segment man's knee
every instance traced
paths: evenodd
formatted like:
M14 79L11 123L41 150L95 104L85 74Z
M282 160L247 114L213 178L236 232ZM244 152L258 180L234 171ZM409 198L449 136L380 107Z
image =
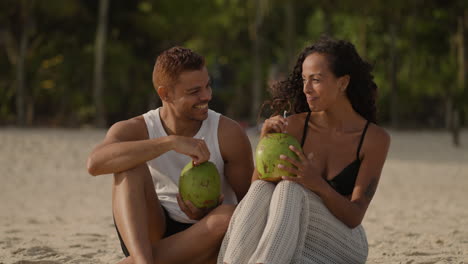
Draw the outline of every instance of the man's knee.
M226 205L224 204L219 206L210 213L207 223L210 234L214 235L218 237L223 237L227 230L231 219L231 217L235 209L235 205Z
M136 167L120 172L114 174L114 185L117 186L124 184L127 185L140 185L144 183L147 176L146 174L149 173L148 169L146 164L143 164Z

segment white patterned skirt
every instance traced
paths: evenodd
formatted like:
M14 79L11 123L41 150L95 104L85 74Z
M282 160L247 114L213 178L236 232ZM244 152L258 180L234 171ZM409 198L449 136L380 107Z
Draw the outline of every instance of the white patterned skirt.
M282 181L276 185L265 181L258 180L253 182L247 194L237 207L232 218L227 232L222 244L218 258L218 263L240 264L249 263L280 264L292 263L296 264L321 263L365 263L368 252L368 246L365 232L362 226L351 229L345 225L333 215L323 203L319 196L296 183L287 181Z

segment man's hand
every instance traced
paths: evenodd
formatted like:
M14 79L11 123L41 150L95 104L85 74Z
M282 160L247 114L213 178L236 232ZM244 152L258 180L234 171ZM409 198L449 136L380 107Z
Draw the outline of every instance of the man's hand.
M208 147L203 139L198 139L189 137L179 136L173 136L173 150L177 152L191 157L195 166L202 163L208 161L210 157L210 153Z
M183 201L180 195L181 194L177 194L177 199L179 206L184 213L192 220L200 220L216 207L216 206L212 208L204 208L200 209L194 206L189 200ZM224 196L221 194L218 200L218 205L222 204L223 200L224 200Z

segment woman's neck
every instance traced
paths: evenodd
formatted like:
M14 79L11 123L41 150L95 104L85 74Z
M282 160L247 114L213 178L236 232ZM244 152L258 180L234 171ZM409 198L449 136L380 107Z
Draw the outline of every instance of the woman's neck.
M320 128L340 132L353 131L361 128L361 124L364 119L354 110L351 104L348 99L343 98L332 107L324 111L319 112L315 113L314 123Z

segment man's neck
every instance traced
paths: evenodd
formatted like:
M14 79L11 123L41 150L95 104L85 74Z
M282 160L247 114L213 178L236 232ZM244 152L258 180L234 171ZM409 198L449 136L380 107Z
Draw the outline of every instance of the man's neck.
M177 116L175 112L168 107L160 107L160 117L162 125L168 135L174 135L191 137L195 136L200 129L203 122L195 120L190 120Z

